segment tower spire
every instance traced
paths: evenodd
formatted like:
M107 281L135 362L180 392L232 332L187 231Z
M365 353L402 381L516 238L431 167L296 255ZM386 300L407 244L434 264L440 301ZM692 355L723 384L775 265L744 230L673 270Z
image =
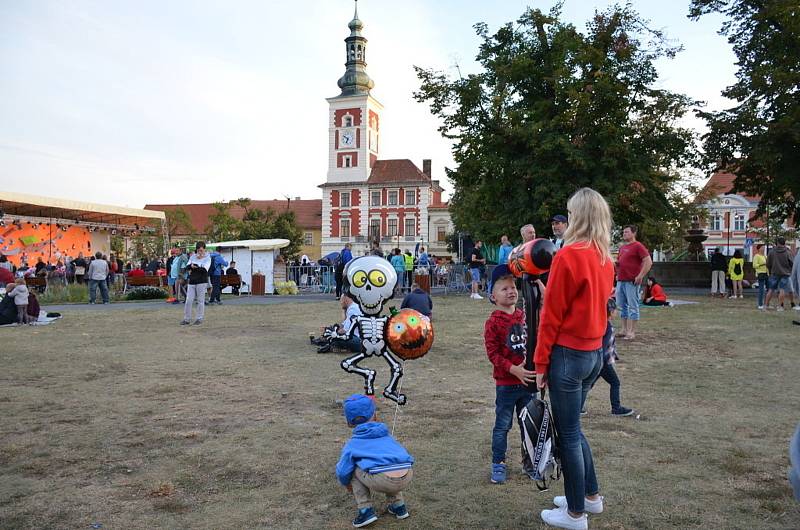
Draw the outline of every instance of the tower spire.
M369 94L370 89L374 87L374 82L368 75L366 71L366 49L367 39L362 36L363 23L358 17L357 0L355 0L355 9L353 18L348 25L351 34L345 39L346 47L346 72L338 81L342 96Z

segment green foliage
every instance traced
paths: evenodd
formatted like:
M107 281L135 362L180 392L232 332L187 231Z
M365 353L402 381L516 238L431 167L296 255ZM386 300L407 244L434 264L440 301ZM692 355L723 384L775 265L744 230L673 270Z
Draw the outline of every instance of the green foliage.
M796 239L798 234L796 229L788 228L784 228L784 219L783 215L779 213L777 208L769 208L765 214L760 218L764 224L760 227L751 227L750 230L756 233L761 241L770 246L775 246L777 242L777 237L783 237L788 242Z
M75 283L66 285L62 283L51 282L48 287L45 293L37 295L40 305L46 305L69 303L86 303L89 299L88 285ZM112 287L109 293L111 301L120 300L119 296Z
M125 296L126 300L140 300L161 299L165 299L168 297L168 293L163 289L158 287L144 286L136 287L128 291Z
M152 231L139 231L136 236L130 238L128 259L139 259L145 257L149 259L155 256L162 256L165 252L167 241L161 230L160 221L155 221L151 223Z
M415 67L421 83L416 100L429 103L433 114L441 119L440 133L455 140L454 158L459 167L447 171L455 189L449 206L457 229L489 241L497 241L502 233L516 234L520 226L532 222L543 236L552 214L565 213L566 200L578 188L589 185L608 198L617 223L658 224L677 215L669 197L682 186L680 174L697 163L694 133L675 124L698 102L655 86L658 80L654 60L675 55L680 49L669 45L663 33L650 29L630 7L613 7L590 20L585 35L560 19L559 5L548 14L531 8L514 24L509 22L491 36L485 23L474 26L482 42L477 56L482 72L454 79L438 71ZM646 242L654 246L663 233L643 234Z
M176 234L191 234L194 229L189 216L185 209L179 205L178 207L165 211L166 222L170 246L172 244Z
M800 10L796 1L778 0L692 0L690 17L696 20L707 14L719 13L727 17L719 32L728 38L737 57L737 82L723 91L722 95L737 102L737 106L718 112L698 113L708 121L709 131L703 138L707 164L711 167L725 168L735 173L734 190L761 197L757 215L764 214L769 208L778 217L800 220Z
M209 224L205 229L205 233L209 239L216 242L232 240L237 240L239 237L240 221L230 214L231 203L216 202L212 205L215 211L209 218Z

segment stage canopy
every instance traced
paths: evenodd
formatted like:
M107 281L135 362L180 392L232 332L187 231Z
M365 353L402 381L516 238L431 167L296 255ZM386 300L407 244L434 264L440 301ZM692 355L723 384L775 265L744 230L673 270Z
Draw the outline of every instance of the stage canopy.
M165 214L161 211L138 209L53 198L4 191L0 191L0 210L8 223L10 217L12 222L18 219L23 222L32 220L39 223L77 224L87 226L92 225L96 228L111 228L152 232L164 230Z

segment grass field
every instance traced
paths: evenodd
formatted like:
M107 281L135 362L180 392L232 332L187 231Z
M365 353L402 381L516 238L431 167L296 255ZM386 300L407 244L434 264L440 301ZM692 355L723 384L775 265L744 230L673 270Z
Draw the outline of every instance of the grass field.
M318 355L308 344L308 332L339 318L338 306L331 303L209 307L204 326L178 327L181 308L172 306L104 311L75 310L50 327L0 328L0 529L87 528L98 522L106 529L199 528L348 528L355 511L350 495L336 483L332 470L343 442L350 436L336 401L361 389L361 377L341 371L339 354ZM640 411L642 419L610 417L607 386L601 380L591 395L583 427L592 446L607 512L590 518L590 529L704 528L800 529L800 511L786 479L788 441L800 417L800 327L790 325L794 311L758 313L752 300L701 300L700 304L669 308L645 308L638 340L620 344L623 403ZM494 387L480 336L491 305L454 296L435 299L436 342L427 357L406 363L402 389L410 401L396 416L393 404L381 399L380 414L416 458L414 482L406 496L412 518L399 522L385 515L369 528L542 528L538 515L563 488L559 481L550 492L541 493L519 472L517 430L510 435L510 480L502 486L488 484ZM382 361L372 361L381 389L389 374Z

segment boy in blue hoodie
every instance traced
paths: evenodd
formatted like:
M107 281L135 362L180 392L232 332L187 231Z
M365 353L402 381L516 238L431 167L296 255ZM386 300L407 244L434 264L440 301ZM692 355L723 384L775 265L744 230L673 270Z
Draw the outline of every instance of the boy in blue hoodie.
M353 522L354 527L359 528L370 524L378 518L372 505L371 496L373 491L385 493L389 504L386 510L400 519L406 519L409 515L401 492L408 487L412 479L412 466L415 459L390 434L385 424L375 421L375 403L371 398L360 394L355 394L344 400L344 414L349 426L354 427L352 437L342 448L341 456L336 468L337 480L354 495L359 511Z

